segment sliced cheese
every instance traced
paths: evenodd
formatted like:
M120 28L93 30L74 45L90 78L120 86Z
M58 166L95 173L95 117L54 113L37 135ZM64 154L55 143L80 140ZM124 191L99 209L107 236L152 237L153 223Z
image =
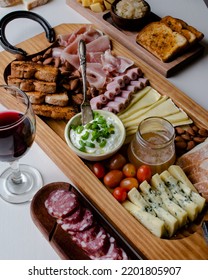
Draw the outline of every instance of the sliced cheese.
M123 207L132 215L145 227L153 234L158 237L163 237L166 235L165 222L160 219L149 213L142 210L140 210L142 209L131 202L126 200L126 201L122 203Z
M131 202L140 208L140 210L148 212L155 216L156 216L156 215L151 206L149 205L148 204L143 198L140 193L136 188L132 188L128 193L128 197Z
M152 176L151 183L152 187L156 189L162 200L171 215L172 214L178 221L179 228L180 227L184 226L187 223L188 219L187 221L188 216L186 211L177 204L177 200L176 203L175 203L171 193L167 188L162 180L159 175L160 174L156 174Z
M162 96L159 100L150 106L146 108L144 108L133 114L133 119L129 121L130 120L126 119L122 121L125 127L128 127L134 125L138 125L144 119L149 116L154 116L151 114L151 110L153 110L156 106L157 108L160 104L164 103L167 98L166 96ZM129 116L131 116L131 114L129 111Z
M169 167L168 170L173 177L175 177L178 181L178 185L183 192L190 197L191 201L193 201L198 207L198 211L201 212L205 206L205 202L206 202L205 198L202 197L196 192L194 187L187 177L183 170L182 170L180 166L174 165L173 165ZM180 178L181 175L183 180L183 182ZM175 174L176 176L172 175ZM188 184L184 183L187 182ZM171 172L172 170L172 174ZM178 179L177 177L178 175Z
M121 113L118 113L119 118L120 116L125 117L125 112L128 116L128 113L132 106L140 100L145 94L152 89L150 86L146 86L145 88L139 91L134 94L130 103Z
M165 171L160 174L161 179L163 180L170 190L174 197L182 208L186 211L190 220L190 221L194 221L196 218L198 214L199 210L197 205L192 201L191 201L190 197L185 194L185 192L181 192L181 191L177 183L177 180L167 171Z
M156 102L161 98L161 96L157 91L152 88L149 91L130 108L128 114L126 111L125 115L120 115L121 120L131 120L135 118L134 114L136 113L136 116L138 116L139 111L144 108L146 108L150 106Z
M168 170L171 174L173 176L178 180L181 181L188 187L193 191L197 193L197 191L193 184L191 182L188 178L183 170L180 166L176 165L171 165L168 169Z
M144 194L148 196L149 200L150 200L155 203L155 204L164 208L165 210L166 208L164 204L163 206L163 202L160 196L161 195L156 194L156 193L148 183L149 182L145 181L140 184L139 188L142 192ZM147 201L146 198L145 200Z
M164 221L166 230L168 234L169 238L170 237L174 235L178 228L178 220L172 215L157 203L156 203L149 198L148 194L142 194L143 197L146 201L152 207L156 214L158 218L159 218Z
M180 111L174 114L169 115L165 117L169 122L174 123L185 121L187 121L189 118L187 114L183 111Z

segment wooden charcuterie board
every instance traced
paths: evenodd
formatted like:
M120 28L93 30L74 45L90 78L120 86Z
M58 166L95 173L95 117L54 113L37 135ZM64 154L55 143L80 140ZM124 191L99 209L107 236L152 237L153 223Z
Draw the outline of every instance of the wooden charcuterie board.
M37 117L37 129L36 142L72 182L79 190L117 231L143 259L208 259L208 247L204 239L201 224L202 220L208 219L208 212L205 210L199 220L188 228L170 240L166 239L160 239L154 236L147 230L124 209L114 198L98 179L94 175L85 163L69 149L64 139L65 121L44 120ZM118 42L111 38L113 49L116 54L126 56L134 61L136 65L141 67L145 75L150 81L151 86L157 90L161 95L167 95L194 120L196 124L208 128L207 111L198 105L181 91L174 86L165 78ZM24 49L30 54L38 52L50 46L45 39L43 33L42 33L17 45ZM14 59L13 55L5 51L0 54L1 63L0 74L0 82L4 84L4 70L9 63ZM72 24L62 24L54 28L57 34L63 34L70 33L77 30L82 25ZM4 105L9 106L11 100L4 100ZM48 231L42 230L43 235ZM41 222L41 214L38 222Z
M153 68L166 77L169 77L179 70L181 70L186 65L201 55L203 54L204 48L201 44L197 44L192 48L188 50L183 54L179 56L172 61L165 63L156 58L156 57L146 50L136 42L136 37L139 30L134 32L123 30L115 25L112 21L111 14L110 16L110 11L105 11L100 13L96 13L92 11L88 8L83 7L77 0L66 0L66 2L69 6L75 10L94 24L99 27L99 29L108 34L123 45ZM151 14L150 21L156 21L160 18L152 12Z

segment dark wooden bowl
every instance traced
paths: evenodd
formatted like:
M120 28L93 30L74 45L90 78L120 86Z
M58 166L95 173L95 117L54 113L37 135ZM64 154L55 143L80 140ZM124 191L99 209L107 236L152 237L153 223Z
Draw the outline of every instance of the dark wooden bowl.
M144 1L148 7L148 11L145 15L145 16L141 18L129 19L122 17L116 14L116 4L122 0L115 0L111 6L111 11L110 11L113 23L118 27L125 30L130 30L137 31L141 29L149 22L149 18L151 10L150 5L145 1Z

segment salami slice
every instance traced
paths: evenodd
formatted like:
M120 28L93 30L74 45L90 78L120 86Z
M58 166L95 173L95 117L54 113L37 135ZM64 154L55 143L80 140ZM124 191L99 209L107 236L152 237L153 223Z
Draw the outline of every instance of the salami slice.
M87 254L92 255L95 257L100 257L106 254L109 248L110 244L109 238L104 228L100 227L100 228L97 234L94 239L93 239L88 242L84 242L86 241L82 240L81 244L81 247Z
M74 232L72 239L74 241L78 244L77 245L81 246L81 243L84 242L86 243L91 241L94 240L99 231L99 229L100 229L98 225L95 225L81 232Z
M103 260L121 260L128 259L127 255L126 254L122 248L118 247L114 238L112 236L110 239L110 245L108 250L106 254L98 258L92 255L90 255L91 260L92 259Z
M83 212L84 212L82 207L80 205L75 211L75 212L63 219L58 219L57 222L59 224L68 223L75 224L79 222L80 222L83 217Z
M75 194L69 191L65 190L58 190L51 192L48 198L45 202L45 207L46 207L49 214L54 217L59 219L62 218L63 218L71 214L79 205L78 199L77 198Z
M71 223L64 220L62 220L62 226L61 224L62 229L70 233L76 231L83 231L87 229L92 226L94 220L92 212L88 209L84 209L84 211L83 215L82 220L77 223Z

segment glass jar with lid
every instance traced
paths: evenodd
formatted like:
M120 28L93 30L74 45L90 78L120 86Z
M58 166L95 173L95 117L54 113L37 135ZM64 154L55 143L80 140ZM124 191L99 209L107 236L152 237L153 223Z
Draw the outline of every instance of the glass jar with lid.
M174 142L175 134L175 130L173 126L170 122L163 118L159 117L150 117L143 120L139 125L136 134L130 144L128 150L128 156L130 161L138 167L144 164L150 166L153 174L160 173L165 170L171 165L175 163L175 146Z

